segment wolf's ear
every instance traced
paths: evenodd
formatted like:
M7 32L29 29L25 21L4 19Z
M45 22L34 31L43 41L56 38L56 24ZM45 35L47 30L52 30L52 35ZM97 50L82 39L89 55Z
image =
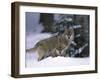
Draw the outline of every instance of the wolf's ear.
M64 29L64 34L66 34L68 30L69 29Z

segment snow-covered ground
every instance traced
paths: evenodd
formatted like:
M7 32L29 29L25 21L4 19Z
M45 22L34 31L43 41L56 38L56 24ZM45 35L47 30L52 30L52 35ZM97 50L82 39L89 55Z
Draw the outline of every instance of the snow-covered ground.
M26 67L53 67L60 66L58 67L65 66L75 66L84 65L88 65L90 60L88 59L90 58L79 58L65 57L59 57L61 56L55 57L49 57L44 59L40 61L37 60L37 57L36 52L29 52L31 53L26 53L26 60L25 58L26 63ZM36 43L43 39L48 38L52 36L52 34L48 33L40 33L38 34L32 34L27 36L26 39L26 48L30 48L34 47Z
M72 58L66 57L68 58L57 56L59 57L51 58L53 57L49 57L40 61L37 61L36 58L33 57L32 54L27 54L26 61L26 67L35 67L33 68L37 67L35 68L40 67L55 67L60 66L58 67L71 66L75 66L84 65L88 65L89 63L89 58Z

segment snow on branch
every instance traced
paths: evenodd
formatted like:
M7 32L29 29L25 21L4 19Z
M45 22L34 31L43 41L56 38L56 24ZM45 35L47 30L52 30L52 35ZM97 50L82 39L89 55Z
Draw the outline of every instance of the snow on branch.
M83 26L79 25L77 25L73 26L74 29L81 28Z
M75 35L75 38L77 38L81 36L82 35L79 34Z
M88 43L85 44L81 47L75 51L75 53L71 55L73 57L77 54L81 54L81 53L84 49L84 48L88 46Z

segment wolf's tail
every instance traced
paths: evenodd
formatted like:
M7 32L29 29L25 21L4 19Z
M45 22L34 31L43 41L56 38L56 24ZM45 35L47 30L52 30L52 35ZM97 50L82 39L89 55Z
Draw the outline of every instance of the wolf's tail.
M34 48L26 49L26 52L32 52L36 51L37 47L32 47Z

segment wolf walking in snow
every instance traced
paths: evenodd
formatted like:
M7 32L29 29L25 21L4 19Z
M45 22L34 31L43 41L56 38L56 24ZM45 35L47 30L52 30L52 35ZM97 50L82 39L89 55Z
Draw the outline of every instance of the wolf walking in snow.
M39 61L43 59L48 57L49 56L55 57L58 56L67 56L66 51L68 49L74 38L74 30L72 29L65 29L63 33L59 35L54 36L46 39L42 40L35 45L36 46L30 49L26 49L26 52L33 52L37 51L38 57L38 59Z

